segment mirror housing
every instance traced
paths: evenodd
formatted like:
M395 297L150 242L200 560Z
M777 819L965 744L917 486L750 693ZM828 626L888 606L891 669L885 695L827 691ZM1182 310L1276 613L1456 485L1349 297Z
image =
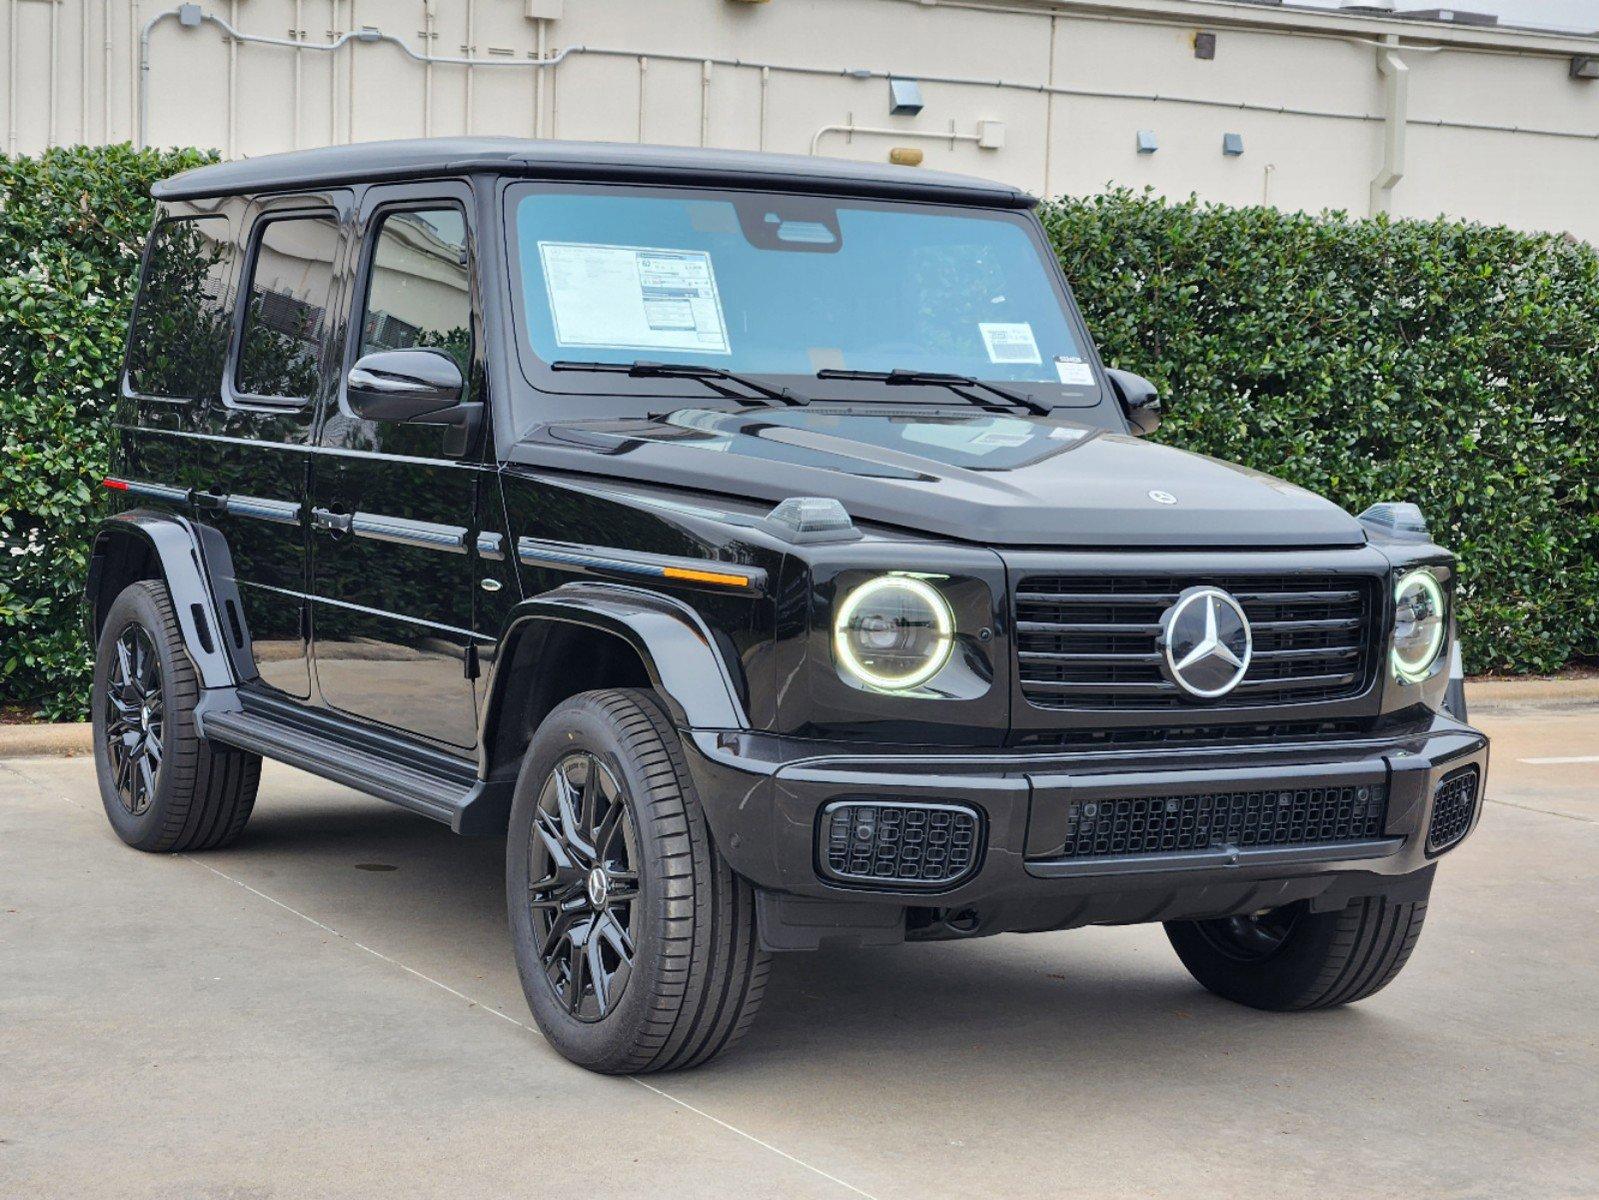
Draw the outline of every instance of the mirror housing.
M442 351L429 349L379 351L362 356L351 368L346 379L346 394L350 411L363 419L447 425L469 425L479 406L461 403L465 380L455 360Z
M1129 371L1107 368L1106 372L1133 434L1144 437L1159 428L1162 412L1162 403L1158 391L1150 381Z

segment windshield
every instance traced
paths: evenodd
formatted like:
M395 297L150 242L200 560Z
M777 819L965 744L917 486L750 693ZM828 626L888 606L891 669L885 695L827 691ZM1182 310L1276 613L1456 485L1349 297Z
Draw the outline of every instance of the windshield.
M625 188L605 189L527 185L511 193L519 332L537 367L552 363L695 363L741 374L787 376L798 390L826 396L840 393L815 381L832 371L941 373L1009 384L1051 406L1095 404L1100 396L1096 368L1029 217L1015 213L819 197ZM856 381L851 393L876 399L956 403L947 393ZM540 381L545 390L615 389L618 376L565 374ZM665 388L657 381L650 390L686 394L682 381Z

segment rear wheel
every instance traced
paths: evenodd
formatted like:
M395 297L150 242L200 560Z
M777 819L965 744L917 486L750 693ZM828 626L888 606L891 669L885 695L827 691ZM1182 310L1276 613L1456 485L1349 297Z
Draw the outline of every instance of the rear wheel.
M97 646L92 713L97 772L105 812L117 835L134 848L156 852L212 849L230 843L241 833L253 808L260 773L260 756L201 739L193 714L200 687L185 648L165 585L158 581L141 581L126 587L109 608Z
M1341 911L1313 913L1305 902L1252 914L1206 920L1167 922L1166 931L1182 962L1199 983L1218 995L1255 1008L1278 1011L1330 1008L1360 1000L1385 987L1404 966L1421 932L1427 901L1397 902L1378 896L1356 899Z
M558 706L541 725L527 752L515 791L507 847L508 907L515 957L528 1003L544 1035L565 1057L589 1069L610 1073L639 1073L698 1065L734 1044L751 1024L763 995L770 961L757 942L752 888L732 872L713 845L674 731L652 692L619 689L584 693Z

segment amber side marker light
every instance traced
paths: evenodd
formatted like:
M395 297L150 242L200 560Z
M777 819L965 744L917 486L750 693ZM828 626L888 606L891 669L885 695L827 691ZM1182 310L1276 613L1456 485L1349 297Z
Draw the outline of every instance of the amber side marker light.
M733 586L747 588L751 586L751 580L746 576L673 567L663 567L662 572L666 578L724 586Z

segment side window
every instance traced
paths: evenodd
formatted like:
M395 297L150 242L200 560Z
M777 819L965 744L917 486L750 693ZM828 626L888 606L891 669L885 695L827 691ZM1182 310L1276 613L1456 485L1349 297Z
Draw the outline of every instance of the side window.
M454 357L465 379L472 379L472 323L470 267L464 214L460 209L452 206L388 212L382 216L375 230L361 328L359 355L392 349L435 348Z
M193 400L217 396L224 368L230 322L225 293L233 261L227 220L222 217L167 219L158 225L152 235L130 334L127 383L133 393L170 400Z
M340 240L340 224L332 214L264 218L256 240L234 386L241 395L302 402L316 395L323 332L335 260Z

